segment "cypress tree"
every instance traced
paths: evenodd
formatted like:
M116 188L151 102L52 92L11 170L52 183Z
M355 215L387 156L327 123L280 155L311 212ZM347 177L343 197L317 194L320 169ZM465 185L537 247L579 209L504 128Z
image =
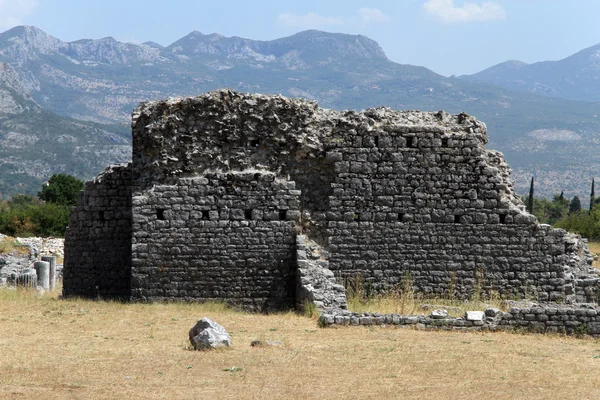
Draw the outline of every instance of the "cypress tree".
M581 209L581 205L580 200L578 196L574 196L569 205L569 214L571 214L579 212Z
M562 204L562 203L564 199L564 191L561 191L559 198L560 203Z
M595 197L595 181L593 177L592 182L590 197L590 202L589 211L591 212L594 205Z
M534 185L534 177L532 177L531 180L529 195L527 207L527 211L531 214L533 214L533 205Z

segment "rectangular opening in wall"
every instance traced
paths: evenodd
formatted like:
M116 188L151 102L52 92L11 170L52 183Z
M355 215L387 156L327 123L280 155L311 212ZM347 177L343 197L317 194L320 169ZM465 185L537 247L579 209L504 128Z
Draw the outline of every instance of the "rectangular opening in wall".
M287 210L279 210L279 220L283 220L281 221L287 220Z
M244 213L245 213L245 219L250 220L252 219L252 210L250 209L246 209Z
M397 218L398 221L401 222L402 222L405 214L403 213L398 213Z
M454 222L456 223L460 223L460 220L461 216L459 215L454 215Z
M499 223L501 224L505 224L506 222L506 214L499 214Z
M156 216L157 220L165 220L165 209L156 209Z
M407 137L406 140L406 147L413 147L414 139L413 137Z
M202 210L201 212L202 214L201 219L204 220L209 220L209 210Z
M374 146L377 147L379 146L379 138L380 137L376 136L374 138Z
M356 221L360 221L361 214L359 213L354 213L354 220Z
M442 147L448 147L448 138L442 138Z
M260 145L260 140L256 139L250 139L248 142L248 147L259 147Z
M100 221L103 221L104 219L104 211L99 211L98 213L98 217Z

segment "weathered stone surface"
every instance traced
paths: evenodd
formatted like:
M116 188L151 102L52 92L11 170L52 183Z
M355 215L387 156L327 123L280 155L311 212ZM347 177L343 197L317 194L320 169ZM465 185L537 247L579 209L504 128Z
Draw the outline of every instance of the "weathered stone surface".
M43 261L38 261L34 263L34 268L36 272L38 279L37 283L42 289L47 290L49 289L50 285L49 277L50 273L50 263Z
M56 283L57 274L56 263L56 256L43 256L42 255L41 260L49 263L49 289L50 291L54 291Z
M110 166L92 181L86 183L85 190L80 193L77 207L72 208L65 240L65 259L63 271L63 294L67 297L74 296L116 298L130 299L131 261L132 250L131 243L131 167L127 165Z
M501 311L497 308L487 308L485 311L485 316L488 317L496 317Z
M448 316L448 311L444 309L435 309L437 310L433 310L430 314L430 318L436 319L440 319L447 318Z
M465 319L468 321L481 321L484 319L485 313L481 311L467 311L465 314Z
M296 308L301 309L305 307L305 303L313 303L320 311L332 310L342 310L347 308L346 296L344 286L336 282L333 272L329 268L324 249L315 242L302 235L296 236L296 258L297 264L296 277L297 281L296 294Z
M189 332L189 340L196 350L209 349L220 347L227 347L231 346L231 339L224 327L206 317L199 320L193 328Z
M21 272L17 279L17 284L20 286L24 286L31 287L35 288L37 285L37 274L35 269L33 268L26 268L21 271Z

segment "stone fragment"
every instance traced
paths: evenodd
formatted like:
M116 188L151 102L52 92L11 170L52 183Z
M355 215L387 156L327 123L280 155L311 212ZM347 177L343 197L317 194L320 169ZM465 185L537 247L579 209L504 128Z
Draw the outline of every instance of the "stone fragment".
M487 308L485 311L485 316L490 317L496 317L500 311L500 309L496 308Z
M230 336L224 327L206 317L199 320L193 328L189 332L189 339L196 350L209 349L220 347L227 347L231 346L231 341Z
M56 282L56 257L54 256L43 256L42 255L41 260L49 263L49 289L50 291L54 291Z
M440 319L447 318L448 316L448 311L444 309L435 309L437 310L433 310L430 314L430 317L434 319Z
M38 280L38 285L45 290L48 290L50 286L49 275L50 277L50 263L43 261L37 261L34 265L37 274Z
M34 289L37 285L37 274L35 269L31 268L25 268L18 277L17 280L17 285L21 286L34 287Z
M465 319L468 321L483 321L485 315L484 312L480 311L467 311L465 314Z
M252 347L278 347L283 345L283 343L279 341L263 340L253 340L250 345Z

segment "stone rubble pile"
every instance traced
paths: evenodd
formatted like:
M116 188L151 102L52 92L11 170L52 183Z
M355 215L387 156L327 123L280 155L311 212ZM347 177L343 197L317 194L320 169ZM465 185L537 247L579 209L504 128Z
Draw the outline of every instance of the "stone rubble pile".
M0 233L0 241L5 240L14 240L15 248L5 253L0 253L0 287L5 286L21 286L38 287L45 290L54 290L55 282L62 279L63 264L56 264L56 257L62 257L64 239L54 238L11 238ZM40 274L43 279L39 280Z
M57 257L64 257L64 238L55 238L51 237L47 238L35 237L21 238L17 237L15 239L19 244L37 249L38 249L39 253L45 255L53 255Z

